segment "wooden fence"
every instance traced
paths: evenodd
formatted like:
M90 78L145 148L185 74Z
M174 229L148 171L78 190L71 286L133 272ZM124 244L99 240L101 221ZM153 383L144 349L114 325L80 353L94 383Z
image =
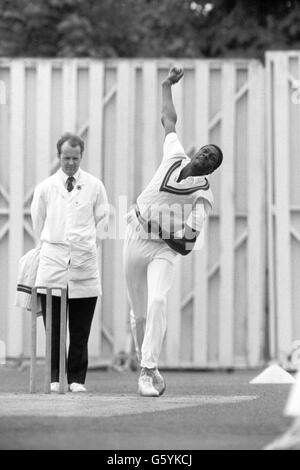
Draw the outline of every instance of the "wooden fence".
M300 168L299 148L300 150L300 55L299 50L292 52L268 52L266 56L267 100L268 172L268 256L269 290L270 336L270 348L272 357L285 361L291 350L293 342L300 339L300 292L299 288L300 270L300 190L299 182Z
M266 217L264 122L265 72L260 62L241 60L184 60L185 76L183 81L174 87L174 98L179 120L176 128L187 153L208 142L213 142L221 146L224 152L224 164L210 179L215 198L215 205L208 224L205 249L180 260L168 304L168 327L161 364L167 367L249 367L260 365L264 359L267 338L266 321ZM34 186L57 168L56 141L64 131L74 131L85 139L87 146L82 167L103 180L116 213L111 215L111 222L125 209L126 203L131 204L150 179L162 156L163 133L160 121L161 96L160 83L172 64L171 60L17 60L1 59L0 64L0 82L6 91L6 104L0 105L0 293L1 297L0 338L6 345L7 357L28 357L30 336L29 315L12 306L14 301L18 259L34 244L30 218L30 204ZM90 344L90 356L101 362L109 362L121 351L128 351L130 340L128 321L128 307L122 269L122 240L104 240L100 265L103 285L103 299L98 302ZM44 335L40 324L39 333L39 353L43 352Z

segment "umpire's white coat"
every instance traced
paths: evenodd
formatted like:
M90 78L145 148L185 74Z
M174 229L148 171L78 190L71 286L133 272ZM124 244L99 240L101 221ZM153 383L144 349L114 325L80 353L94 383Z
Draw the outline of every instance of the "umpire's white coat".
M68 287L68 294L70 298L92 297L101 295L101 287L97 257L97 244L100 240L99 232L107 222L108 208L107 196L104 186L100 180L81 169L75 174L75 185L73 191L69 193L65 186L67 176L61 169L35 187L31 210L34 233L42 242L40 257L35 286ZM59 291L55 291L54 295L59 295Z

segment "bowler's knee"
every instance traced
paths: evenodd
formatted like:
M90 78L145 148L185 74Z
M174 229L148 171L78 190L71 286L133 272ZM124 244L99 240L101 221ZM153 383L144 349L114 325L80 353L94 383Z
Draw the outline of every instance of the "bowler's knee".
M166 307L167 303L167 300L165 296L155 296L151 301L149 305L149 311L164 311Z

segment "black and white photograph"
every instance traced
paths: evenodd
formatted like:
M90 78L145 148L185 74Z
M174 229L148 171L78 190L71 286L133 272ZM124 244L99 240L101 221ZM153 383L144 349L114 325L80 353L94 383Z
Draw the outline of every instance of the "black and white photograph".
M199 450L300 450L300 1L192 0L0 0L0 450L101 450L99 465L141 469L157 466L199 467Z

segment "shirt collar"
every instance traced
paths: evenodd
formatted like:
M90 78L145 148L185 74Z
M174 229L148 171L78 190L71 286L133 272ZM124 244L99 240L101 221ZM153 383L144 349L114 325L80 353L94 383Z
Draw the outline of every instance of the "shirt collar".
M65 185L69 176L60 168L59 172L63 183ZM77 183L80 175L80 167L74 175L73 174L74 182L74 186Z
M195 185L198 184L202 184L205 179L205 175L201 175L203 176L189 176L186 178L183 179L178 183L183 185L188 183L189 184ZM191 159L187 157L186 162L184 159L181 166L179 167L179 171L178 176L183 168L188 164L190 163Z

